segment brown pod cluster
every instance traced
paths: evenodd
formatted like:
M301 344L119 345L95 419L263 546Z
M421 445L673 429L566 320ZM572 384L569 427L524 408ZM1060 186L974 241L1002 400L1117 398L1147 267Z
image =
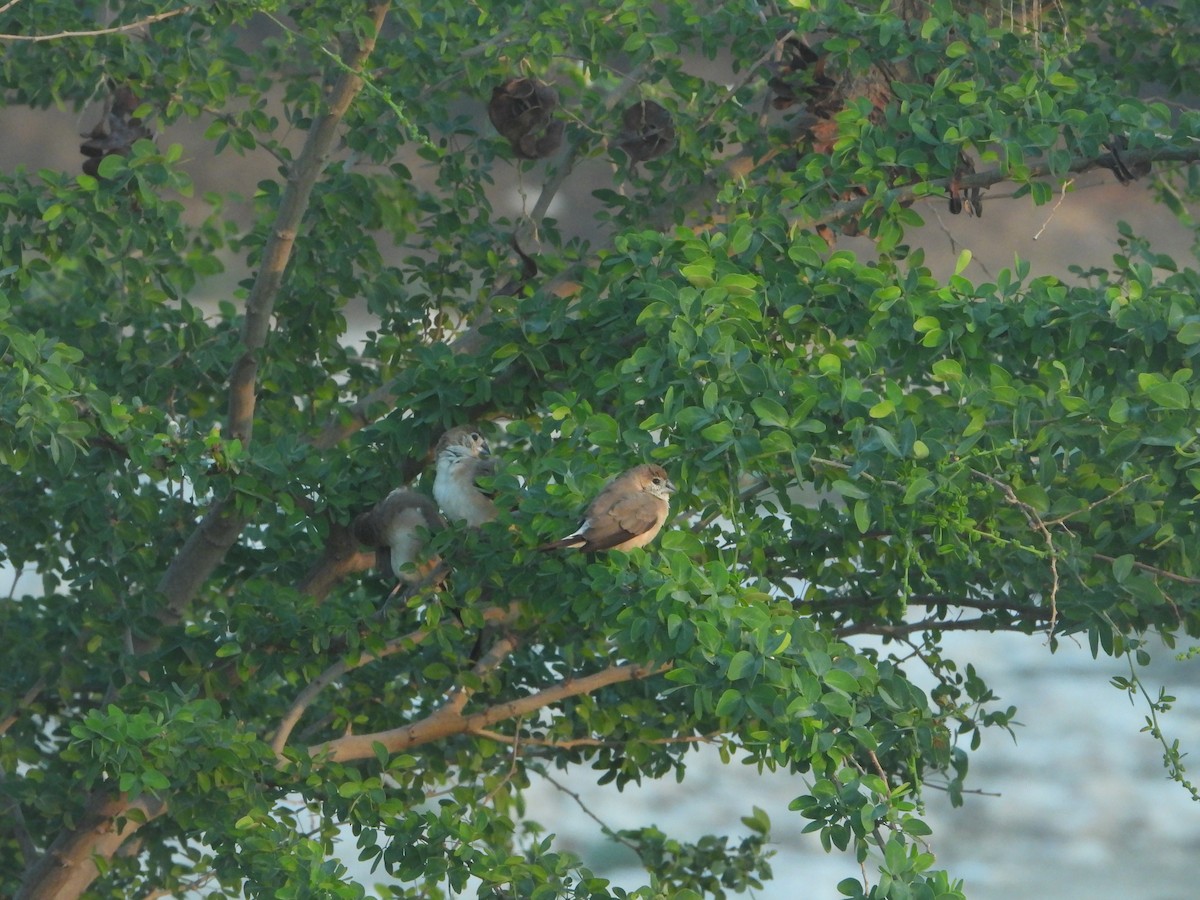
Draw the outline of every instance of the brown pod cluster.
M1151 174L1152 168L1150 161L1143 161L1128 165L1121 155L1121 151L1128 150L1128 139L1123 135L1117 135L1104 146L1109 150L1109 156L1101 159L1100 164L1113 172L1120 184L1127 185L1138 178Z
M767 82L773 93L772 104L776 109L784 109L796 103L804 105L814 116L823 117L837 110L828 110L827 106L836 85L834 79L825 74L826 58L820 55L799 38L789 38L784 45L783 59L773 67L774 75Z
M564 127L563 121L552 118L552 114L558 103L558 96L553 87L535 79L520 78L510 80L494 88L488 107L489 118L499 133L508 140L516 156L523 159L539 159L552 155L561 145Z
M115 155L128 156L133 143L140 139L152 137L152 132L141 120L131 115L141 102L129 86L120 86L106 102L104 112L100 120L90 132L80 136L87 139L80 145L80 153L86 157L82 167L85 174L97 176L100 163L105 156Z
M961 154L959 164L949 183L948 190L948 202L950 214L959 215L965 207L970 215L977 217L982 217L982 189L977 186L963 187L961 179L975 172L973 160Z
M656 158L670 151L675 144L675 130L672 117L666 109L653 101L643 100L626 109L622 117L622 129L617 136L616 143L635 163Z

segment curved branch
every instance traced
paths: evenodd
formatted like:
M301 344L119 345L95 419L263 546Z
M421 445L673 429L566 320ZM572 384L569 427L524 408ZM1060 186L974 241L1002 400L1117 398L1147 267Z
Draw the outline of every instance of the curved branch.
M282 751L295 727L305 710L313 703L320 692L346 673L403 650L412 648L424 641L431 632L426 629L419 629L390 640L376 653L363 653L353 664L342 658L331 665L301 691L282 718L271 743L271 750L282 760ZM475 666L475 674L481 676L495 667L511 652L513 644L500 641ZM517 606L507 608L493 607L483 610L482 617L485 623L494 624L512 621L517 613ZM461 688L455 694L462 694Z
M318 761L341 762L375 757L374 744L381 744L387 752L394 753L454 735L468 733L504 720L525 715L570 697L587 694L610 685L637 680L661 674L671 669L671 663L656 666L630 665L614 666L578 679L570 679L550 688L519 699L496 704L472 715L463 715L461 709L448 704L420 721L390 731L348 736L309 747L308 753Z
M343 658L327 668L301 691L283 716L271 742L271 750L282 760L282 751L296 725L306 709L313 703L320 692L346 673L405 649L410 649L425 640L430 633L424 629L419 629L388 641L377 653L364 653L352 663Z
M1048 596L1050 613L1047 638L1053 639L1058 616L1057 600L1060 584L1058 565L1059 552L1050 531L1036 510L1029 504L1019 499L1010 485L972 467L970 473L1000 489L1008 503L1015 506L1022 512L1031 530L1036 531L1043 539L1046 545L1051 577L1051 583Z

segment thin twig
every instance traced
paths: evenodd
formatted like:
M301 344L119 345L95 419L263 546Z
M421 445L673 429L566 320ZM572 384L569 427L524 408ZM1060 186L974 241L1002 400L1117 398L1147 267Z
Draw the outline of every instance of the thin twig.
M511 736L485 728L472 729L471 734L501 743L515 745L519 743L524 745L555 749L570 750L580 747L624 747L631 743L641 743L657 745L664 745L684 743L712 743L716 738L717 734L682 736L674 736L644 740L640 739L618 740L605 740L594 738L576 738L561 740L540 739L522 735L518 732Z
M1024 632L1023 626L1013 623L999 623L982 617L974 619L945 621L933 618L917 622L892 625L877 623L861 623L846 627L834 629L834 636L841 638L857 635L869 634L897 638L919 631L1003 631Z
M1150 477L1150 473L1146 473L1122 485L1104 497L1089 504L1084 508L1070 512L1046 522L1047 527L1059 525L1071 518L1091 511L1111 500L1134 485Z
M282 762L282 752L293 730L306 709L312 704L321 691L348 672L406 649L414 647L428 637L429 630L420 629L388 641L379 651L372 653L363 653L352 663L343 658L327 668L301 691L282 718L271 743L271 749Z
M1068 189L1074 184L1075 179L1071 178L1064 181L1060 186L1058 199L1047 215L1039 230L1035 233L1032 239L1038 241L1061 206L1065 201Z
M0 41L8 41L32 43L71 38L91 37L128 32L193 11L194 6L186 6L179 9L153 15L129 24L94 30L78 31L67 31L45 35L30 35L0 34ZM13 0L0 10L0 14L19 1Z
M1023 615L1038 615L1044 613L1044 609L1037 606L1004 602L996 600L936 595L911 595L904 598L906 604L910 606L935 607L945 606L974 609L985 612L990 611L1005 612ZM811 605L823 612L877 606L884 602L881 598L866 596L844 596L812 601L795 601L796 604ZM800 573L791 573L789 577L800 578L805 576Z
M571 797L585 814L599 825L603 833L608 837L624 845L635 853L641 861L642 858L639 847L613 830L594 813L588 807L577 792L571 790L559 782L539 767L538 773L555 788Z
M18 4L22 0L10 0L2 6L0 6L0 14L6 12L14 6Z
M1166 579L1189 585L1200 585L1200 579L1181 575L1134 560L1133 567ZM1116 559L1105 554L1093 553L1091 558L1115 564Z
M999 488L1009 503L1015 506L1022 512L1031 528L1041 534L1047 546L1051 574L1052 578L1049 595L1050 617L1048 628L1048 639L1053 639L1057 618L1057 596L1060 584L1058 568L1058 552L1052 536L1046 524L1034 508L1018 498L1010 485L976 469L969 469L975 476Z
M885 785L889 785L888 778L877 756L873 750L868 749L867 753L872 763L877 774L883 781Z
M963 789L959 788L959 793L964 795L968 794L973 795L991 797L1000 797L1004 795L999 792L991 792L980 789ZM949 785L938 784L932 782L926 781L922 783L922 789L931 789L949 792Z
M778 39L769 50L750 66L743 77L736 83L728 88L724 96L711 108L709 112L696 126L697 132L709 124L715 116L718 110L751 81L755 78L759 69L779 53L783 46L790 40L796 37L796 32L792 29Z
M586 135L570 143L567 152L543 185L542 189L528 218L535 224L540 223L558 192L573 168L574 164L586 141ZM647 66L641 65L632 70L606 97L604 103L604 111L609 112L638 85L638 80Z

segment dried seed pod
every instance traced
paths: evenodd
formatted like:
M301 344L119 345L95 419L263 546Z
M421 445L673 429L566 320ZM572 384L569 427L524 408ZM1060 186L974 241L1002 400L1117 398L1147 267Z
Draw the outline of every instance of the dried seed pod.
M535 79L512 79L494 88L488 106L489 119L500 134L507 139L518 157L528 159L543 158L550 155L560 146L564 127L562 122L552 119L551 115L558 103L558 96L553 87Z
M965 207L970 215L977 217L982 217L982 189L976 185L964 189L961 181L963 177L974 173L975 169L973 161L967 156L960 154L958 166L951 178L948 188L948 202L950 214L959 215Z
M836 82L825 74L825 59L797 37L785 41L783 59L773 67L775 75L767 82L774 94L772 105L778 109L784 109L796 103L802 103L814 114L820 116L823 105L835 88Z
M1151 163L1147 161L1135 163L1132 167L1126 164L1121 155L1121 151L1128 149L1128 139L1123 135L1117 135L1105 145L1110 153L1110 157L1106 159L1102 158L1100 164L1112 171L1121 185L1127 185L1138 178L1151 174Z
M135 141L153 136L151 130L131 114L140 105L140 101L129 86L121 86L106 100L104 113L91 131L80 136L87 139L80 146L80 151L86 158L83 164L83 172L93 176L97 175L101 159L110 155L128 156Z
M671 115L664 107L652 101L642 100L626 109L622 117L623 127L616 140L617 145L635 162L650 160L667 153L675 144L675 131Z

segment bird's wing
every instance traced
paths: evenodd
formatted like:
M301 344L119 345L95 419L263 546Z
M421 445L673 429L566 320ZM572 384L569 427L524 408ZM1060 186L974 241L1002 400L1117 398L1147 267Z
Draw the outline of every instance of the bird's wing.
M606 513L600 518L606 522L606 529L622 535L622 539L612 542L615 544L649 531L658 525L661 501L651 495L640 492L632 495L627 494L617 498L609 507Z

